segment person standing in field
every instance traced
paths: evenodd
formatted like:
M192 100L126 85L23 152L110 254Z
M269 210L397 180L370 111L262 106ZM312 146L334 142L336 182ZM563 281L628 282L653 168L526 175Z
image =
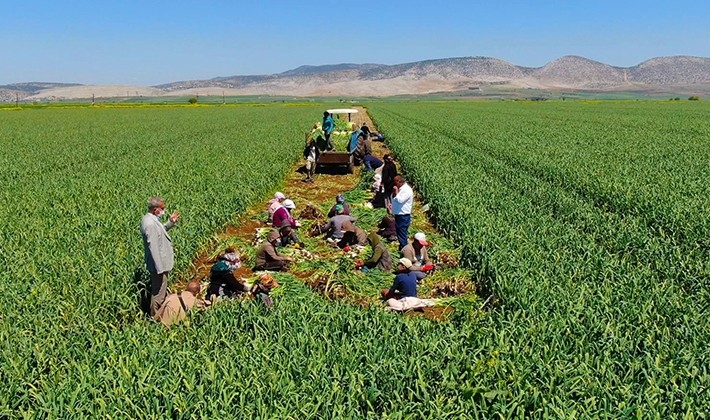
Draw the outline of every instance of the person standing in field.
M305 166L307 178L303 182L314 182L314 176L318 158L320 153L318 149L316 140L312 138L308 145L304 148L303 156L306 162Z
M335 124L331 115L328 111L324 111L323 117L322 128L325 137L327 150L331 150L334 149L331 140L331 135L334 129Z
M391 197L395 182L394 180L397 175L397 170L392 154L386 154L383 156L384 164L382 167L381 176L382 176L381 185L382 191L385 198L385 205L388 209L391 202Z
M395 185L392 191L391 211L395 218L395 224L400 252L408 243L408 230L411 223L411 215L413 204L413 200L414 196L412 188L406 183L406 179L401 175L395 176Z
M167 281L169 272L173 269L174 261L174 255L171 237L167 233L178 221L180 214L176 211L171 214L167 223L163 224L160 219L165 215L165 199L155 196L148 199L148 212L143 216L140 229L144 245L145 261L146 268L150 274L151 286L150 316L155 316L167 296Z
M197 298L200 291L200 282L190 282L182 293L175 293L167 297L157 312L154 317L155 320L161 322L167 327L169 327L186 319L188 313L193 307L204 308L204 302Z

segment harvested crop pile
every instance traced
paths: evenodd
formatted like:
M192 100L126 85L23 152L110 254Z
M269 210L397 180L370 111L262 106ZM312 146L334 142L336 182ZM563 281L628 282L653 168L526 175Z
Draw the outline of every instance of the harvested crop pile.
M324 220L325 216L321 210L315 206L310 203L308 203L299 215L299 219L304 220Z

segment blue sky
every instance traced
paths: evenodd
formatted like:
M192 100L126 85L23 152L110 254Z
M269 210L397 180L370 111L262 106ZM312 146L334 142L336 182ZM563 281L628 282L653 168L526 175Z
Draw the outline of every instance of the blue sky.
M177 81L225 76L279 73L303 65L350 63L396 64L429 59L468 56L496 57L521 66L538 67L564 55L578 55L616 66L629 67L656 56L687 55L710 57L710 2L685 0L664 1L650 0L520 1L516 0L480 1L409 1L391 0L369 1L254 0L250 1L118 0L6 0L0 9L0 27L3 32L0 43L0 85L21 82L56 82L90 84L118 84L146 86Z

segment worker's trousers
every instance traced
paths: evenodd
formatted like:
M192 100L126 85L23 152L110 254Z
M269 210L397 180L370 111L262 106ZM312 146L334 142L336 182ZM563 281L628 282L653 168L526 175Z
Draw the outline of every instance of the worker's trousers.
M155 316L165 300L167 296L167 287L168 271L163 273L150 273L151 285L151 290L150 313L151 317Z
M411 223L411 217L410 213L405 215L395 215L395 224L396 232L399 244L399 250L405 247L408 243L408 230Z

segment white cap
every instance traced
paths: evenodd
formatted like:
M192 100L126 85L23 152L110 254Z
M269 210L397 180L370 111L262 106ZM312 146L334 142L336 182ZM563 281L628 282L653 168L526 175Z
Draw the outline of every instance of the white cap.
M293 200L287 199L283 202L283 206L288 209L293 209L296 207L294 202L292 201Z
M418 241L421 245L426 246L428 245L425 234L423 232L419 232L414 235L414 239Z
M274 194L274 198L278 200L282 200L286 198L286 196L281 192L277 192Z
M405 258L400 258L398 261L398 263L403 265L404 266L408 269L412 267L412 263L409 259Z

